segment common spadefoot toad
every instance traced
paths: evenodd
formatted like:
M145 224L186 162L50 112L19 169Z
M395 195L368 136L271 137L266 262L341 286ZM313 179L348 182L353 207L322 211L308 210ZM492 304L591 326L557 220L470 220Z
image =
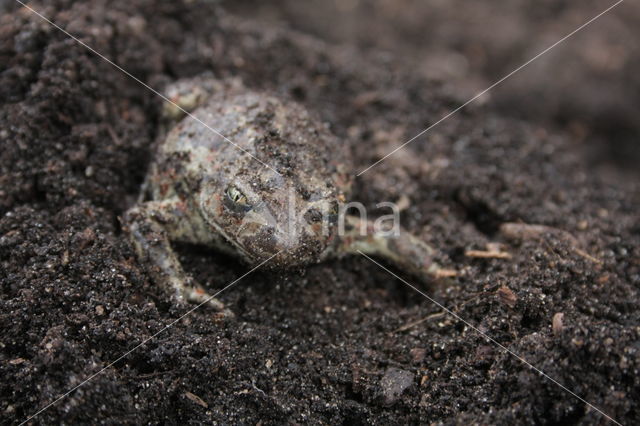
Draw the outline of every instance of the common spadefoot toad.
M205 245L240 258L249 265L257 265L266 260L269 267L284 268L319 262L359 251L385 259L400 269L425 279L431 279L441 268L432 260L433 249L401 228L396 233L345 211L351 188L351 162L347 143L333 135L329 128L301 104L249 89L236 80L217 80L206 76L179 81L166 90L167 96L184 110L169 103L163 114L166 124L146 181L144 197L124 215L124 223L139 257L151 263L150 273L154 281L172 291L181 300L200 301L209 300L211 306L223 311L223 304L210 296L184 271L170 243L176 241ZM185 110L197 117L184 116Z

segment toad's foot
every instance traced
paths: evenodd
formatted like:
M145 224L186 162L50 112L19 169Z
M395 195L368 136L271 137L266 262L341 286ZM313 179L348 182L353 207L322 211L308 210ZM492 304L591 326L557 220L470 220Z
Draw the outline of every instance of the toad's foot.
M233 317L235 316L231 310L227 309L223 303L209 294L202 288L198 286L194 286L182 285L180 291L183 298L192 303L200 305L201 304L206 304L227 317Z
M456 275L455 271L444 269L434 261L435 250L415 236L402 228L397 232L376 230L374 224L366 220L361 219L355 216L345 215L344 234L340 238L337 250L338 254L355 253L371 255L381 258L394 265L401 271L412 275L425 282L432 283L436 281L442 283L448 278Z
M170 244L170 239L178 239L190 242L194 237L194 226L187 227L179 221L185 218L177 213L182 206L177 200L165 200L163 201L142 203L126 212L123 220L139 259L146 261L152 266L149 270L152 280L173 294L178 303L188 302L199 303L204 303L228 316L234 316L219 300L211 296L188 275L184 271L177 257Z

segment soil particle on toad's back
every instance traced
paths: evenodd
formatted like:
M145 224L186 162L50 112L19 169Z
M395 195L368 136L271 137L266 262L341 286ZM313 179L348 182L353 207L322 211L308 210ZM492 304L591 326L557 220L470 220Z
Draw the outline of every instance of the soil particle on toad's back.
M557 423L602 423L602 416L499 349L456 320L364 260L351 259L289 272L256 272L219 296L238 316L225 321L206 309L197 310L38 416L35 423L290 423ZM587 166L585 147L560 134L476 106L447 121L360 180L356 191L367 205L407 195L402 224L441 251L439 261L462 272L451 287L422 290L623 424L638 423L640 242L638 182L604 179ZM136 199L156 134L159 99L15 4L0 16L0 309L0 411L3 422L17 424L187 311L176 306L152 283L121 232L118 216ZM338 47L292 30L230 15L211 2L100 1L29 3L154 88L181 77L209 71L220 77L238 76L246 85L293 97L321 116L344 142L353 142L358 166L367 166L399 140L410 137L464 100L383 55L358 53L353 46ZM181 246L181 261L197 280L217 290L246 271L238 262L198 247ZM504 222L546 226L547 230L534 237L510 240L499 233ZM485 251L498 242L511 259L467 257L468 250Z

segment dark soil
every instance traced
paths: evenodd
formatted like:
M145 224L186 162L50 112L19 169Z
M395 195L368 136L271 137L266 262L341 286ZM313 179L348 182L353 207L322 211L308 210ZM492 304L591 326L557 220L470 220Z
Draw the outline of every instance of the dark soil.
M357 199L369 204L408 197L403 225L440 250L440 263L461 273L449 286L422 287L438 301L619 422L634 425L640 420L640 311L640 190L636 173L622 170L638 147L638 31L631 20L639 15L637 4L625 4L572 42L578 52L593 52L580 43L603 41L596 34L622 34L616 63L606 77L579 61L561 62L562 74L570 75L575 97L549 89L540 98L527 91L540 76L502 87L503 99L471 105L357 180ZM219 296L238 316L227 320L202 307L32 419L35 424L107 423L333 424L476 423L604 424L607 418L486 339L365 259L352 258L288 272L256 271ZM118 218L135 199L151 156L161 99L26 9L7 1L0 3L0 362L0 417L5 424L20 423L185 313L191 307L177 306L151 282L122 232ZM444 21L455 9L473 17L473 11L444 2L403 1L395 10L388 1L344 2L357 5L331 22L332 2L315 2L305 10L288 0L268 5L245 1L230 5L209 1L94 0L81 2L59 1L29 3L37 10L151 86L159 88L177 78L211 71L218 77L240 77L245 84L295 99L320 115L341 138L352 143L359 171L466 100L470 91L450 81L470 81L469 89L493 81L608 6L599 0L558 7L555 2L518 2L485 29L484 54L514 41L473 72L447 80L455 66L438 75L427 66L416 72L416 61L427 60L429 46L437 46L438 55L455 57L478 36L473 27ZM179 249L187 270L214 292L248 270L234 260L198 247L184 246ZM543 233L512 239L499 229L506 222L547 225ZM485 250L487 243L501 243L511 259L479 259L464 255L467 249ZM518 16L517 36L499 36L508 16ZM488 5L473 5L479 17L491 15ZM557 108L567 102L578 106L560 116ZM554 73L555 55L545 62L545 73ZM358 15L369 24L349 25ZM603 87L593 89L594 74Z

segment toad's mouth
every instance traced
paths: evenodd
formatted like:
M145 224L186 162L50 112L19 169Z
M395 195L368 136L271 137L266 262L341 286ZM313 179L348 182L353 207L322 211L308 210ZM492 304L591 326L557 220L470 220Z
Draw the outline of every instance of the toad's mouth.
M237 239L230 237L226 233L221 232L226 241L231 247L234 250L238 253L248 262L252 264L258 261L258 256L251 253L237 241Z
M239 243L237 239L229 235L223 228L213 221L205 219L207 223L215 229L225 240L228 245L231 252L239 253L246 260L251 263L255 262L257 259L257 257L253 255L244 247Z

